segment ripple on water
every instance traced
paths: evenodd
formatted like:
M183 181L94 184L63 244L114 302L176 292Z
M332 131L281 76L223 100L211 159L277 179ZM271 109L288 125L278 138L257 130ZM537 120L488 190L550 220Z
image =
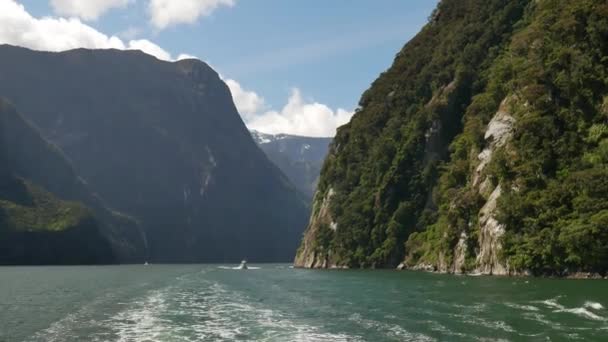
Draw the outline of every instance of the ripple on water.
M508 303L505 303L505 306L515 309L521 310L524 311L537 311L541 310L537 307L532 305L525 305L513 303L506 302Z
M397 339L401 341L436 341L436 339L421 333L417 333L411 332L398 325L381 322L374 320L363 318L361 314L356 313L351 315L348 319L352 321L365 328L384 333L387 338L392 338Z
M570 313L583 318L596 321L608 321L608 318L602 316L590 310L591 309L597 311L604 309L603 305L599 303L590 301L585 301L582 307L577 307L569 308L559 303L558 300L562 297L560 296L546 300L534 302L543 304L547 307L553 309L553 313Z

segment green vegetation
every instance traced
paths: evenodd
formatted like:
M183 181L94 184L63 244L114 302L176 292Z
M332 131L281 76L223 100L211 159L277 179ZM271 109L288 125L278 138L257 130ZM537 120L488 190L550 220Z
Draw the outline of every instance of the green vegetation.
M0 229L16 232L38 232L42 231L57 232L63 231L78 227L87 221L93 220L92 214L87 208L80 204L73 202L66 202L58 199L51 194L42 189L20 179L14 179L0 186L0 211L2 211L2 215L0 215Z
M117 225L100 223L106 220L104 209L93 194L87 191L86 186L74 173L73 169L58 148L43 139L38 131L20 116L8 102L0 99L0 264L85 264L115 262L115 255L130 247L129 240L114 239L115 236L126 236L125 230L117 231L131 222L118 217L112 219Z
M606 57L608 50L608 4L600 1L559 2L546 0L532 4L524 21L525 27L515 34L508 48L491 68L490 83L485 92L477 96L467 111L465 130L452 145L452 159L448 164L439 184L439 193L443 194L440 220L426 232L410 239L410 246L441 241L444 245L421 248L428 254L442 253L448 258L461 231L476 234L468 229L469 223L475 220L483 202L479 200L476 188L465 178L471 174L470 165L477 166L476 155L484 147L481 138L489 119L486 114L495 112L500 100L510 95L516 99L509 109L516 120L513 139L506 147L497 151L486 171L491 180L506 190L498 201L498 220L506 226L503 257L514 270L530 270L535 273L552 274L575 270L605 272L608 265L608 228L605 219L608 206L607 163L606 153L608 144L606 126L605 95L608 91L608 65ZM472 240L468 255L474 256L476 238Z
M467 235L464 271L478 267L480 212L490 194L475 181L480 152L490 145L484 138L488 124L500 108L514 118L513 134L505 144L494 149L490 160L479 177L491 191L500 184L502 191L495 212L496 220L505 227L500 258L513 271L529 270L537 274L562 274L575 271L606 273L608 266L608 3L599 0L481 1L443 0L427 25L398 55L393 66L376 81L362 97L361 108L350 124L340 129L331 155L324 166L320 183L321 192L333 188L337 194L330 209L340 228L332 239L336 257L334 262L354 266L394 266L405 258L410 266L428 264L447 270L454 261L454 251L463 233Z
M381 75L363 95L360 104L361 108L350 123L339 130L332 151L323 168L319 189L323 194L331 187L337 191L330 210L340 226L333 241L336 263L354 266L374 266L394 265L404 258L404 243L410 233L418 230L434 219L433 206L427 204L427 198L437 177L441 160L447 157L447 145L461 129L462 109L468 105L472 94L479 92L486 83L485 71L499 54L516 22L520 19L527 1L494 1L443 1L422 32L404 47L389 70Z

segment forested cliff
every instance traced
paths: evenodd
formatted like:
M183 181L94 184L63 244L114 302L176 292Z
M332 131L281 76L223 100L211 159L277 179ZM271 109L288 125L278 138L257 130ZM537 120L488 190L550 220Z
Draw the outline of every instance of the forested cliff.
M350 123L340 128L323 167L310 221L295 261L299 267L403 267L450 272L477 272L487 274L512 274L525 273L566 275L575 271L605 273L608 268L608 62L608 2L597 0L564 1L552 0L442 0L427 24L397 55L392 66L361 96L360 107Z

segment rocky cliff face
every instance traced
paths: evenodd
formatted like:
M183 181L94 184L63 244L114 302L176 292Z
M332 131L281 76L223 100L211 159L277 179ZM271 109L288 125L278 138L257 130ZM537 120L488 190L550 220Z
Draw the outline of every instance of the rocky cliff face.
M508 268L501 254L502 246L502 238L505 232L505 226L497 221L496 217L497 209L497 202L502 193L501 185L493 185L490 177L484 172L487 165L491 162L492 156L497 150L504 147L512 137L515 119L509 113L509 104L506 99L501 105L498 111L489 123L484 136L487 145L478 156L479 163L473 176L473 187L478 189L479 194L485 202L479 213L479 251L476 258L477 272L483 274L508 275ZM464 263L464 251L460 260L455 260L454 270L466 270Z
M518 274L549 274L566 275L580 271L604 274L608 269L608 233L605 229L608 215L608 182L594 178L605 176L608 159L608 122L605 110L608 70L602 61L608 49L608 5L601 1L571 2L543 1L469 1L443 0L422 31L398 53L392 67L380 76L362 96L360 108L350 123L339 129L323 168L314 206L325 210L314 210L295 263L302 267L396 267L455 273L468 272L499 275Z
M333 219L331 215L330 208L331 202L335 192L330 188L324 198L320 201L315 201L315 204L309 225L309 228L306 233L300 247L297 252L295 260L295 264L300 267L313 268L334 268L338 267L338 262L331 257L331 248L329 245L329 235L333 234L338 229L337 224Z
M255 144L237 112L228 88L210 67L198 60L184 60L173 63L163 62L141 52L108 50L76 50L60 53L37 52L9 46L0 46L0 56L5 62L0 67L0 93L15 103L29 120L39 127L42 135L58 146L71 160L76 171L100 197L112 206L139 220L147 235L151 261L160 262L236 261L246 257L252 260L267 261L289 260L295 251L307 214L306 204L279 170L271 164Z

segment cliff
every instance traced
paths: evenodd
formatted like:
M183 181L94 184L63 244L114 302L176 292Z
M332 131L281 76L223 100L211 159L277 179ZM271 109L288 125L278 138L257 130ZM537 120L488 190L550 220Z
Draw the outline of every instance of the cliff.
M519 1L515 0L471 1L443 0L421 32L399 52L391 68L381 75L362 96L359 109L350 123L340 128L323 168L312 216L296 259L296 265L303 267L404 267L445 272L470 272L486 274L541 274L564 275L580 271L604 274L608 268L608 200L606 147L608 143L608 71L606 61L608 30L608 7L604 1Z
M150 260L154 262L192 262L237 261L244 257L258 261L286 261L292 258L303 229L308 211L306 201L255 144L234 106L229 89L214 70L201 61L191 59L172 63L162 61L138 51L96 50L79 49L60 53L38 52L6 45L0 47L0 57L5 63L0 64L0 93L16 105L25 117L40 129L41 135L60 148L71 161L75 172L110 206L138 220L147 238Z

